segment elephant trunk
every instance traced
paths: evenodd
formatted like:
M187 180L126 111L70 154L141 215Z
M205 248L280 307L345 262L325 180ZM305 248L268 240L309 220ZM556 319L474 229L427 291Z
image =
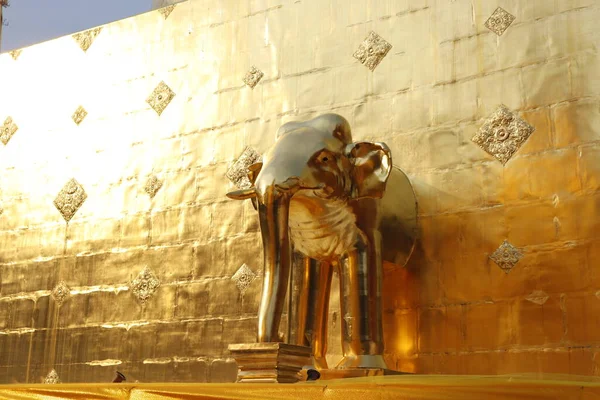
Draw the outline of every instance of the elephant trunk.
M268 342L279 341L279 327L290 274L291 254L291 247L288 229L289 206L292 193L280 190L273 184L265 188L259 197L259 214L264 253L264 276L263 289L259 308L257 342Z

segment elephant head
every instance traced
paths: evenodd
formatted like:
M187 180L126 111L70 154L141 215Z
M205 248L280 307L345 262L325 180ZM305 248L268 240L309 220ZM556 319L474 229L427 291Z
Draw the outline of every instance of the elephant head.
M310 199L308 209L323 207L329 202L344 202L351 204L362 199L382 197L392 168L391 152L384 143L362 142L353 143L349 123L341 116L334 114L326 114L305 122L291 122L284 125L278 130L275 143L263 157L263 162L252 165L248 170L253 187L232 192L227 196L234 199L252 199L258 209L264 250L264 281L259 316L258 342L277 341L279 322L283 307L291 261L292 246L289 230L290 205L296 199Z

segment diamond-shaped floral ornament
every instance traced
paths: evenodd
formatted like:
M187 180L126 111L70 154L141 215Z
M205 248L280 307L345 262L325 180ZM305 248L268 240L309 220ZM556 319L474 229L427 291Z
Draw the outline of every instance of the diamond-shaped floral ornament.
M543 305L549 299L549 295L545 292L543 291L538 290L534 291L525 298L526 300L538 305Z
M102 29L102 26L97 28L92 29L72 35L73 39L77 42L81 49L85 52L90 48L94 40L98 36Z
M143 304L153 295L160 285L160 282L157 277L154 273L150 268L146 266L131 283L132 291L133 293Z
M88 113L87 112L82 106L79 106L76 110L72 116L72 118L76 125L78 125L84 120Z
M165 82L161 81L146 100L146 101L156 112L160 116L173 99L175 96L175 94Z
M13 121L11 117L8 117L4 122L2 126L0 126L0 140L5 146L9 142L13 135L17 132L18 128L18 127Z
M52 369L45 378L44 380L44 384L59 384L60 382L60 380L56 370Z
M502 164L506 164L514 154L530 136L534 132L535 128L522 119L516 114L503 105L500 105L498 109L487 119L479 130L477 134L473 136L472 141L477 144L484 150L499 160Z
M248 177L249 167L257 162L261 161L262 157L260 154L250 147L247 147L226 173L226 177L239 188L244 189L253 186Z
M515 247L506 240L488 257L493 261L505 272L508 274L520 260L524 255Z
M490 30L495 33L500 37L504 32L512 23L516 17L509 13L505 10L500 7L498 7L485 23L484 25Z
M172 13L175 8L176 5L174 4L167 6L159 9L158 11L162 14L165 19L167 19L171 13Z
M70 179L65 185L54 200L54 204L64 218L66 222L69 222L87 198L87 195L82 186L74 179Z
M155 175L151 175L148 179L144 188L145 192L151 197L149 198L154 198L154 197L158 191L159 191L163 184Z
M67 301L70 296L70 289L66 284L64 281L60 281L54 288L51 293L52 298L54 299L56 303L60 306L66 301Z
M392 45L386 41L372 30L365 40L359 46L359 47L353 55L358 60L372 71L375 69L391 49Z
M13 59L14 60L16 61L22 52L22 50L21 49L17 49L15 50L9 52L9 53Z
M246 85L253 89L259 82L265 74L254 66L252 66L249 71L245 75L243 80Z
M244 263L231 278L232 280L236 281L236 285L242 294L246 291L252 282L256 278L256 274Z

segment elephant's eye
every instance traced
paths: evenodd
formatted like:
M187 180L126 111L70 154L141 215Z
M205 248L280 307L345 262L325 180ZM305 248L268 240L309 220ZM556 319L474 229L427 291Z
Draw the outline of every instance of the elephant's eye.
M328 157L323 157L322 160L323 162L327 162L328 161Z

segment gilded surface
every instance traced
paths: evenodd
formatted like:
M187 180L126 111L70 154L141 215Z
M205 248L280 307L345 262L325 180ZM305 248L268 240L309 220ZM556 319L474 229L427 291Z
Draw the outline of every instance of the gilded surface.
M173 99L175 96L175 94L165 82L161 81L146 100L146 101L156 112L160 116Z
M391 49L392 45L386 41L375 32L371 31L353 55L358 60L372 71L376 68Z
M488 118L478 132L471 140L477 144L488 153L498 159L502 164L506 164L514 154L518 150L534 131L536 129L530 125L511 111L505 105L500 105L496 111Z
M26 48L15 63L10 54L0 54L0 69L3 73L0 124L10 115L19 129L6 146L0 145L0 201L5 211L0 220L0 383L39 383L54 368L63 382L111 382L118 368L130 382L197 382L234 380L238 369L226 350L228 344L254 342L263 273L258 215L250 201L230 201L225 194L236 187L225 174L247 146L264 155L281 125L332 111L345 117L352 127L354 140L386 142L394 155L393 163L408 174L418 200L418 241L405 269L384 264L382 281L384 356L389 366L406 372L458 374L564 373L598 376L599 313L600 185L599 81L600 5L594 0L494 2L465 0L363 1L271 0L267 2L207 2L195 0L180 3L166 21L155 11L106 25L85 55L70 35ZM501 103L536 129L504 165L470 141ZM339 275L333 272L328 325L328 365L338 364L344 315L339 314ZM67 225L52 203L59 189L75 176L89 197ZM393 46L373 73L352 56L371 30ZM151 267L161 284L143 307L129 285L145 265ZM488 257L507 239L524 255L508 275ZM162 79L178 94L160 117L144 101ZM499 5L517 18L499 37L484 25ZM258 275L241 297L232 276L244 262ZM258 66L265 75L253 91L240 82L250 65ZM59 309L50 294L62 279L71 289L71 297ZM151 173L165 182L152 201L143 189ZM70 117L79 104L91 112L78 128ZM549 298L541 305L530 299L544 298L534 291L543 291ZM284 309L281 333L287 334L287 313Z
M83 204L87 198L87 195L82 185L74 179L70 179L59 192L54 201L54 205L62 215L66 222L69 222Z
M10 140L15 133L17 132L18 128L18 127L15 123L11 117L7 117L3 124L0 128L0 142L1 140L4 145L7 145Z

